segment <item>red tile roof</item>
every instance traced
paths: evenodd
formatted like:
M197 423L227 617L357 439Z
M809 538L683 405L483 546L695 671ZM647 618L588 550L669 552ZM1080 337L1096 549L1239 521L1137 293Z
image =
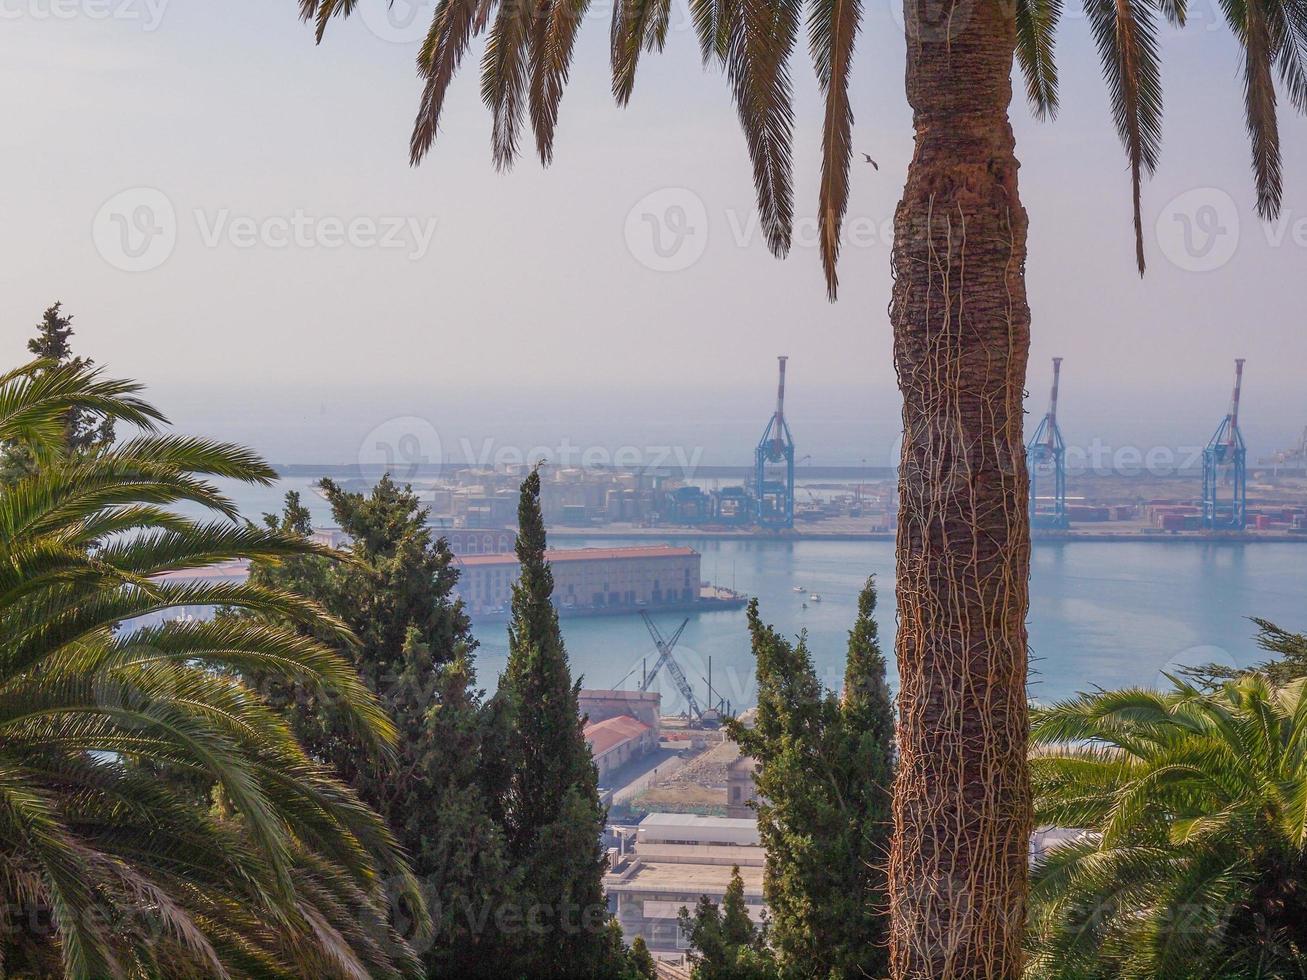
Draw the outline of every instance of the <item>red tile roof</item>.
M681 546L658 545L629 547L552 549L546 551L546 559L552 563L571 561L674 558L696 556L697 552L692 548ZM482 565L517 565L517 556L512 553L461 556L458 560L465 566Z
M591 746L592 756L601 756L619 745L638 738L652 730L650 726L630 716L616 716L596 723L587 725L584 730L584 736Z

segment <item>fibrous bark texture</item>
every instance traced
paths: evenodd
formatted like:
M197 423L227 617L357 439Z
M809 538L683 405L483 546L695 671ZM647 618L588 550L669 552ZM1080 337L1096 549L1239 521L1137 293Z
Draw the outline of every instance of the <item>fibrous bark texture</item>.
M897 570L900 757L895 790L895 836L890 860L892 965L895 978L1017 978L1021 972L1031 806L1026 764L1026 694L1029 531L1022 421L1030 320L1024 284L1027 221L1017 193L1017 164L1009 118L1016 12L1008 0L905 0L908 98L914 110L915 150L895 225L893 319L896 368L904 401Z

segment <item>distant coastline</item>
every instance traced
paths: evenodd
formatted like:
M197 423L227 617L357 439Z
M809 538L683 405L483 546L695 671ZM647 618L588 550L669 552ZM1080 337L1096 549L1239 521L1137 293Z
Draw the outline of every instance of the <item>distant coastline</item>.
M674 540L709 539L767 541L896 541L896 531L853 532L788 531L783 533L761 533L748 529L725 529L715 530L691 527L625 528L599 525L594 527L552 526L547 529L551 540L637 539ZM1259 532L1206 534L1202 532L1114 532L1079 530L1051 532L1037 530L1032 533L1032 541L1038 544L1077 542L1162 543L1184 542L1210 544L1307 543L1307 535L1278 532Z

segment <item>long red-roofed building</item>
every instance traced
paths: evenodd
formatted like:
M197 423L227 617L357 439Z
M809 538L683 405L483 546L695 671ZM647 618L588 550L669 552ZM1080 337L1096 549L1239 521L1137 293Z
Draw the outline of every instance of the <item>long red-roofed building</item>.
M693 548L658 544L654 546L552 549L545 554L553 569L555 603L565 609L596 611L684 605L699 600L701 585L701 556ZM506 610L511 600L511 588L521 572L515 553L465 555L457 559L461 572L456 590L473 614Z

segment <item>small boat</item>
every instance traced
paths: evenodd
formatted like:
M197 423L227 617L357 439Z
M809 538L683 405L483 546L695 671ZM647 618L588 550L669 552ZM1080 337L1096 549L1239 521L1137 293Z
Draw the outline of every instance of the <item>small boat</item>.
M811 601L816 602L821 602L822 600L819 594L814 593L809 596Z
M805 587L799 585L793 586L793 591L797 593L803 593L807 591Z

